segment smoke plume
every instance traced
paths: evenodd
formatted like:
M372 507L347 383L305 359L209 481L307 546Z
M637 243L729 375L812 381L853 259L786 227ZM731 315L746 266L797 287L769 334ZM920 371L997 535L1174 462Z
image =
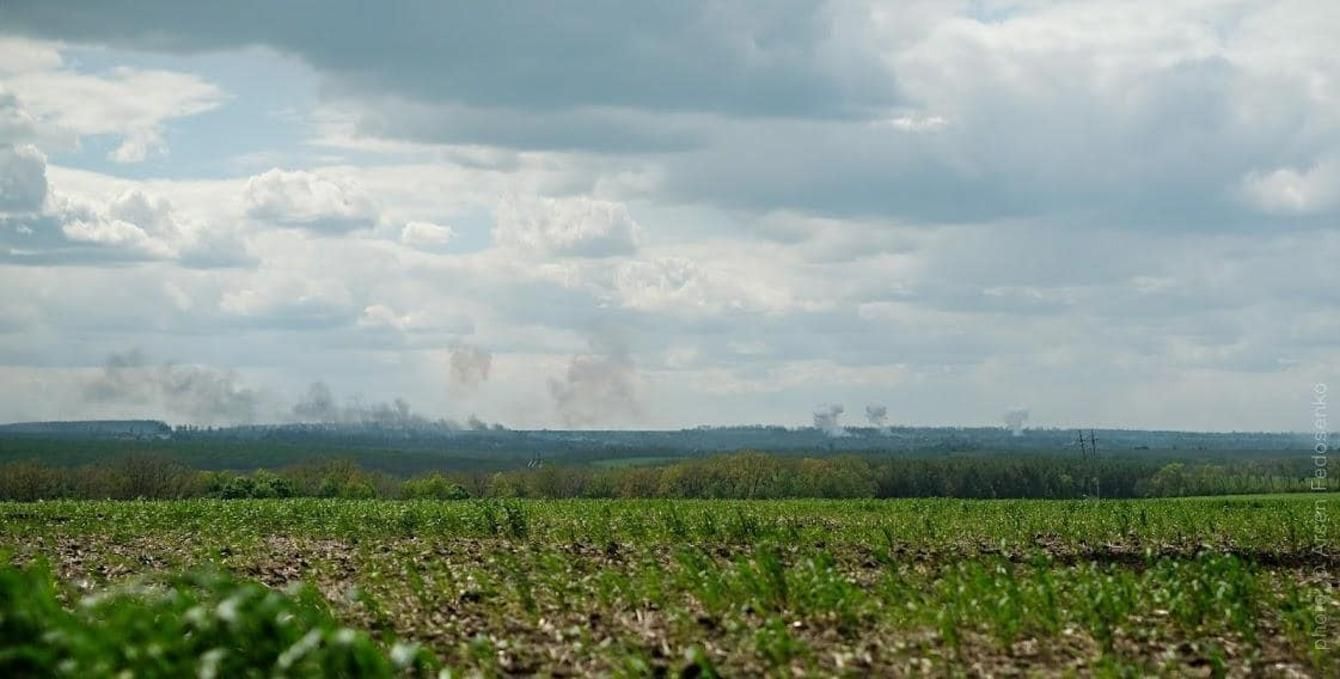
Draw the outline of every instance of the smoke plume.
M1029 417L1029 410L1024 408L1015 408L1006 412L1003 417L1005 424L1011 431L1013 436L1021 436L1023 432L1023 428Z
M330 387L318 380L310 385L307 394L291 408L294 418L301 422L335 424L353 424L403 428L430 424L429 420L415 413L409 403L404 398L397 398L390 402L366 403L356 398L344 405L338 404Z
M491 353L483 348L467 344L458 344L452 347L450 355L450 384L462 391L469 391L476 388L488 379L491 367L492 357Z
M641 412L636 397L636 367L627 349L621 342L605 337L598 337L591 340L590 353L573 355L563 379L550 379L548 384L550 393L559 416L567 426L580 426L637 416Z
M331 390L324 382L318 381L311 384L305 397L293 406L292 413L299 421L308 422L340 422L340 413Z
M234 373L196 366L167 363L151 364L139 349L109 356L100 375L85 385L83 397L89 402L152 405L200 424L247 424L255 420L259 397L254 390L240 386Z
M846 435L846 431L839 423L841 415L845 412L845 408L840 404L826 404L818 407L813 414L814 427L823 431L830 437L840 437Z
M887 426L888 414L888 410L886 406L878 404L871 404L866 406L865 412L868 422L882 433L888 433L889 429Z

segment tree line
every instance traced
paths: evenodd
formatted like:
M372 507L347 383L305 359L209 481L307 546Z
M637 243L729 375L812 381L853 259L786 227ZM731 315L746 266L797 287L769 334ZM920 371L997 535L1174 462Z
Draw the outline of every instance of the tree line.
M953 456L917 458L852 456L802 457L743 452L652 465L609 468L588 465L556 465L496 472L440 471L402 477L364 468L347 459L322 460L247 473L197 470L158 454L131 454L102 465L49 466L33 460L0 465L0 500L23 501L64 498L113 499L334 497L349 498L458 499L492 497L549 498L882 498L915 497L1002 498L1080 498L1097 496L1123 498L1309 491L1310 461L1304 456L1225 461L1170 461L1133 457L1114 457L1088 461L1072 456Z

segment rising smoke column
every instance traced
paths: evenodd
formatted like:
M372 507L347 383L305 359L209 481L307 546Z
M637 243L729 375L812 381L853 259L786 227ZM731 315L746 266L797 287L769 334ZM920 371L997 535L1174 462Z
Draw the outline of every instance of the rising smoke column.
M871 404L866 406L865 411L866 417L871 426L876 428L881 433L885 434L889 433L889 429L887 425L888 414L888 410L886 406L878 404Z
M492 362L492 356L489 351L477 346L462 343L452 347L450 353L450 383L457 391L464 392L472 391L488 379Z
M98 376L85 385L83 395L86 401L102 403L153 405L200 424L247 424L255 420L259 399L257 392L238 384L234 373L198 366L167 363L152 364L139 349L110 355Z
M563 379L550 379L548 384L551 397L558 415L567 426L581 426L638 416L641 412L636 393L636 367L626 346L615 338L598 336L591 339L589 353L573 355Z
M1023 432L1023 428L1029 417L1029 410L1025 408L1016 408L1008 411L1004 414L1003 419L1007 428L1011 430L1013 436L1021 436Z
M823 431L830 437L840 437L846 435L846 431L839 423L841 415L845 412L845 408L840 404L826 404L818 407L813 414L814 427Z
M335 423L341 421L341 414L330 387L320 380L311 384L305 397L293 406L292 413L299 421L304 422Z

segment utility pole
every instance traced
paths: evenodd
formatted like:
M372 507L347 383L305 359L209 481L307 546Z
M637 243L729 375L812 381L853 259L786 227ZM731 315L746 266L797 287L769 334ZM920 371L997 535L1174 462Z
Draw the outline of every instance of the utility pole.
M1092 453L1094 460L1093 470L1096 495L1097 499L1101 500L1101 481L1098 464L1099 460L1095 434L1093 429L1090 429L1090 436L1089 447Z

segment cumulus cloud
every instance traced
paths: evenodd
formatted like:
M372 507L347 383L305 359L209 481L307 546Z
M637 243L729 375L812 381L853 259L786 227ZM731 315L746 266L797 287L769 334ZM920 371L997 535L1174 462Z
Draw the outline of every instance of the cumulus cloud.
M247 325L282 328L326 328L351 324L358 316L353 296L343 281L331 278L314 279L299 274L266 269L245 281L236 284L221 295L218 309L236 321Z
M244 265L253 262L239 233L235 230L205 223L183 215L165 198L132 187L104 201L60 195L54 196L49 222L58 224L63 242L50 242L48 246L53 251L65 250L77 260L87 262L103 257L112 260L135 259L156 259L173 260L187 266L203 268Z
M130 132L119 146L108 154L108 158L119 163L135 163L142 162L151 155L167 153L167 146L161 132L156 129L140 129Z
M37 121L13 94L0 88L0 215L7 213L32 213L41 210L47 198L48 186L45 155L30 143L37 137Z
M48 191L45 156L33 146L0 145L0 213L8 212L15 213L37 212L43 207Z
M1279 215L1307 215L1330 211L1340 205L1340 163L1333 159L1326 159L1306 168L1282 168L1267 172L1252 172L1243 181L1243 190L1248 200L1258 209L1268 214Z
M55 60L28 59L24 68L0 75L0 84L20 96L29 110L47 128L43 133L48 137L62 134L69 138L93 135L116 135L121 142L106 155L117 163L138 163L154 155L166 154L168 150L164 135L165 125L172 120L195 115L217 108L226 101L227 95L217 86L191 74L169 71L118 67L99 74L82 73L66 68L58 54Z
M495 212L494 240L504 246L524 251L557 256L586 257L604 257L631 254L637 250L640 227L623 204L598 200L583 196L564 198L525 198L514 196L502 200Z
M141 191L131 190L113 199L102 209L87 205L69 204L66 208L69 220L62 227L63 234L72 241L137 250L148 256L167 258L175 253L173 245L180 237L180 231L169 201L148 196Z
M247 180L243 191L247 215L258 220L283 226L301 228L317 233L338 234L369 227L376 222L377 213L371 198L354 182L305 171L288 171L273 169Z
M673 256L636 259L619 263L612 276L612 295L623 308L639 311L685 317L717 314L729 310L749 312L772 312L783 311L794 303L788 287L792 281L772 279L773 270L752 260L749 253L734 250L729 257L716 256L712 258Z
M663 309L668 307L689 308L702 306L710 302L701 285L701 272L694 262L686 258L670 257L647 261L641 260L623 263L615 272L615 287L628 307L646 309Z
M402 311L386 303L379 302L365 306L357 319L357 326L362 329L375 332L391 331L395 333L414 334L459 334L471 332L473 328L470 318L451 309L437 308L418 308Z
M236 230L192 219L177 211L168 199L139 188L126 188L103 197L54 190L48 180L46 157L37 147L19 142L42 138L41 125L18 98L0 90L0 218L0 245L9 247L8 258L12 261L48 264L134 261L140 259L170 259L192 267L230 266L251 262L240 234Z
M572 358L561 340L599 318L634 327L658 390L640 394L658 425L742 419L806 422L816 392L853 403L887 402L902 422L999 423L1001 407L1023 389L1052 422L1290 427L1289 391L1336 365L1334 271L1340 125L1334 3L1166 2L1136 14L1117 2L1017 3L1005 9L960 3L808 3L747 8L693 0L670 7L622 6L558 21L536 5L461 11L415 6L410 22L353 21L343 0L301 25L284 6L169 9L151 2L128 17L95 4L54 8L18 0L0 4L5 32L56 38L62 43L0 39L0 111L4 199L29 211L0 210L0 258L45 266L0 266L0 307L0 364L59 364L83 337L132 332L184 347L207 328L244 361L268 340L275 383L324 373L373 393L390 378L444 401L461 392L442 352L475 323L510 356L560 362L549 389L535 390L534 368L497 360L473 405L542 427L554 409L572 423L632 423L638 418L609 405L639 382L627 353L596 346ZM247 88L245 105L223 107L204 76L146 69L146 62L264 74L267 87ZM213 237L257 258L256 268L185 272L197 253L226 252ZM234 153L287 169L241 179L200 179ZM192 143L190 156L161 157L163 141L230 131L245 145ZM117 160L154 159L151 181L101 175L108 152ZM197 127L173 123L210 104L220 109ZM37 187L32 145L50 158ZM435 32L432 42L406 38L415 30Z
M412 221L405 224L399 237L402 243L411 247L428 250L440 249L452 242L456 235L455 231L452 227L424 221Z
M12 262L48 265L114 263L155 260L173 261L192 268L209 268L247 265L253 262L241 232L225 225L207 223L180 213L167 198L136 188L130 188L106 197L75 195L51 190L43 177L30 176L22 190L8 195L26 194L25 200L8 203L12 216L0 219L0 245L8 248L7 259ZM31 170L35 172L41 160L40 154L30 154ZM4 164L4 151L0 148L0 167ZM46 195L39 203L38 190ZM25 214L12 214L17 207Z
M18 98L12 93L0 89L0 143L11 145L32 143L39 135L39 123L27 108L22 106Z
M0 74L10 74L54 69L62 65L64 60L56 46L50 43L13 36L0 37L0 53L6 56L0 62Z
M354 130L369 142L412 142L517 149L632 153L656 197L766 212L784 208L833 216L874 215L925 221L958 221L1034 215L1152 228L1242 228L1234 195L1244 175L1311 166L1337 146L1336 96L1326 86L1337 67L1329 44L1336 10L1322 5L1166 3L1146 16L1109 2L1025 5L990 14L956 3L900 3L897 13L879 3L805 2L746 8L707 2L678 3L675 8L616 7L557 22L548 10L530 6L449 11L420 6L411 21L369 25L352 4L336 2L320 15L293 24L290 7L257 6L254 21L240 21L195 8L189 21L157 5L138 9L133 18L92 5L55 12L20 1L0 15L16 31L71 40L177 52L262 44L299 58L322 75L333 97L353 108ZM426 45L409 27L432 26L438 37ZM146 135L125 148L131 158L154 141ZM486 34L516 43L502 55Z

